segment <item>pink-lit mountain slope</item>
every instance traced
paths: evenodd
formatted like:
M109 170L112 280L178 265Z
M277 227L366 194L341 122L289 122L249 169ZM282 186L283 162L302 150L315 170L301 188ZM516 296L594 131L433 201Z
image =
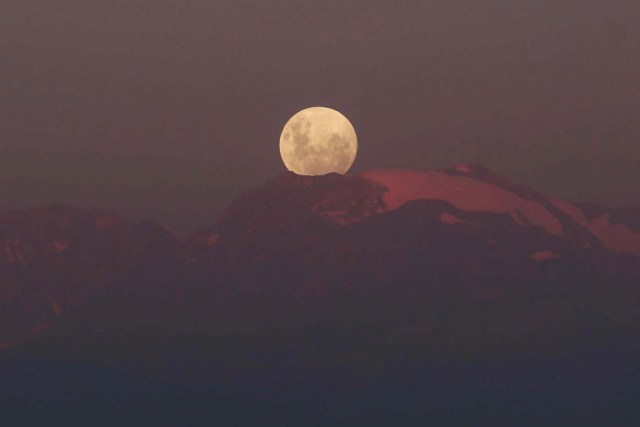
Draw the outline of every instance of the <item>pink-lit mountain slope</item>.
M500 295L515 288L541 286L580 287L592 282L612 287L606 292L617 293L615 281L640 288L640 232L635 228L632 215L621 215L619 210L604 210L598 213L584 212L584 207L545 196L529 188L512 183L477 165L459 164L443 170L423 171L376 169L354 176L330 175L311 177L285 173L235 201L213 227L192 237L189 249L184 251L186 264L204 289L209 277L228 286L227 294L239 290L255 295L266 295L281 290L305 301L328 297L345 289L355 292L368 292L372 289L394 288L400 283L410 283L425 291L434 287L468 288L478 295Z
M567 251L593 250L625 255L640 255L640 230L634 210L600 208L597 213L566 201L545 196L531 189L510 182L479 165L459 164L446 169L421 171L390 169L374 169L355 176L328 175L320 177L304 177L290 173L284 174L255 191L240 198L224 215L213 230L200 236L201 241L207 240L209 246L224 245L238 246L253 240L259 246L272 241L265 233L280 233L280 241L305 234L296 234L299 227L312 232L314 226L333 224L345 228L363 228L368 221L390 221L401 210L412 210L426 221L434 215L439 219L436 229L463 229L471 236L484 236L487 254L500 245L502 240L510 240L517 234L528 233L536 237L537 244L521 241L522 247L530 246L530 259L541 260L560 258ZM420 235L416 229L415 239L429 239L429 230ZM368 230L374 235L382 230Z
M459 164L442 171L373 170L363 174L364 177L381 184L388 190L383 196L387 210L394 210L410 201L437 199L447 201L462 212L479 211L508 214L512 221L522 226L531 226L543 228L549 234L568 238L578 244L588 248L596 242L612 252L632 254L640 254L640 230L633 226L631 218L620 217L619 211L602 209L600 213L589 218L581 207L559 199L545 197L535 191L511 183L495 175L484 167L465 164Z
M611 209L591 204L574 204L547 196L511 182L478 165L460 164L445 169L424 171L376 169L354 176L330 175L310 177L284 173L236 200L210 229L178 239L154 223L135 224L111 214L58 207L0 214L0 347L11 346L58 323L60 330L89 325L98 320L100 331L110 329L116 312L124 315L122 329L132 328L131 324L150 322L152 330L163 330L159 323L171 321L171 329L191 318L195 328L235 328L248 315L242 310L287 313L285 308L315 303L320 317L335 310L320 308L323 300L342 305L343 298L374 302L386 300L391 289L401 301L428 301L444 291L452 301L514 298L514 291L528 302L536 291L545 299L548 293L559 292L561 297L549 299L553 309L535 305L517 313L522 319L521 328L547 328L536 322L556 316L558 322L570 320L559 300L585 297L575 307L601 303L604 319L619 317L621 326L631 324L629 319L639 317L633 296L640 287L640 226L637 208ZM89 307L75 320L62 321L84 307ZM269 309L268 300L278 308Z

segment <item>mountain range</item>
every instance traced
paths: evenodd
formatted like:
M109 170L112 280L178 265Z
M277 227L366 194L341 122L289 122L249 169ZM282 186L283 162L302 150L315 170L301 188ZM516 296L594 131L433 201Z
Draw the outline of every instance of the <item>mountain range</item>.
M450 283L459 282L483 297L499 291L491 283L509 280L519 284L563 280L570 282L585 277L637 282L640 277L640 207L610 209L596 204L576 204L547 196L507 180L479 165L462 163L440 170L410 170L376 169L357 175L298 176L288 171L236 200L211 228L186 236L176 236L155 222L134 223L108 212L78 210L61 206L0 213L0 299L2 318L0 346L7 348L47 329L67 312L105 295L117 293L155 299L161 297L185 305L200 292L208 293L217 305L237 292L259 295L285 289L299 303L327 297L334 291L383 289L401 281L416 281Z
M358 175L299 176L287 171L237 199L210 228L185 236L176 236L155 222L134 223L112 213L59 206L0 213L0 352L19 359L32 357L123 365L129 370L172 380L190 378L237 386L257 377L272 387L298 381L335 384L376 380L382 384L426 381L433 373L424 361L497 360L532 357L558 359L605 351L607 360L640 353L640 207L609 208L596 204L573 203L544 195L499 176L481 165L461 163L441 170L374 169ZM635 372L635 364L612 363Z

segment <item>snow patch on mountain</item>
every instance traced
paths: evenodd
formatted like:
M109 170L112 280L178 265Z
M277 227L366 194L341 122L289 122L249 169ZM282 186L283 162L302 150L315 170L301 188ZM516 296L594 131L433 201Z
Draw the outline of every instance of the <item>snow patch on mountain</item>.
M453 167L455 170L461 173L469 174L471 172L472 168L468 163L458 163L453 166Z
M341 225L346 225L352 223L357 222L381 212L385 211L381 194L385 190L371 181L357 178L367 183L366 187L362 185L354 191L346 187L342 187L337 191L329 192L312 204L311 211L322 218Z
M600 240L605 247L612 251L630 254L640 254L640 233L637 233L622 224L612 224L608 213L591 221L586 216L580 208L568 202L558 199L552 199L552 203L560 210L568 215L579 224L586 228L592 234Z
M472 222L463 220L457 217L450 213L446 212L440 216L440 220L445 223L452 225L463 224L468 225L477 226L477 224Z
M522 226L531 225L542 227L550 234L558 236L564 236L562 224L554 215L541 205L535 202L524 199L500 187L463 176L450 175L443 172L430 170L424 171L389 169L373 169L360 175L386 187L388 191L383 195L387 210L394 210L408 202L415 200L429 200L434 199L446 201L462 211L481 211L508 214L514 222Z

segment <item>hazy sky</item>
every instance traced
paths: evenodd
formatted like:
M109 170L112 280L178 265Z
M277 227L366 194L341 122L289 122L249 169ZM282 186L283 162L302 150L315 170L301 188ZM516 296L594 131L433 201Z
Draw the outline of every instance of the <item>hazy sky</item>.
M9 0L0 4L0 208L25 207L54 202L111 209L135 219L155 218L177 231L188 231L211 224L233 197L284 171L277 146L280 130L288 118L303 107L322 105L338 109L352 121L359 136L359 152L352 173L375 167L434 168L460 161L478 161L506 176L547 193L575 200L591 200L611 204L640 203L640 2L636 0L459 0L382 1L218 0Z

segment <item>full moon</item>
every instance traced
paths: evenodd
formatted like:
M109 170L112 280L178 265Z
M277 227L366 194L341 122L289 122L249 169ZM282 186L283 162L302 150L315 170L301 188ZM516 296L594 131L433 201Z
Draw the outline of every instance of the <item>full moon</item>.
M284 127L280 137L280 151L283 162L288 169L300 175L322 175L334 172L341 174L345 174L353 164L357 151L357 138L354 128L346 117L333 109L322 107L312 107L300 111L290 118Z

